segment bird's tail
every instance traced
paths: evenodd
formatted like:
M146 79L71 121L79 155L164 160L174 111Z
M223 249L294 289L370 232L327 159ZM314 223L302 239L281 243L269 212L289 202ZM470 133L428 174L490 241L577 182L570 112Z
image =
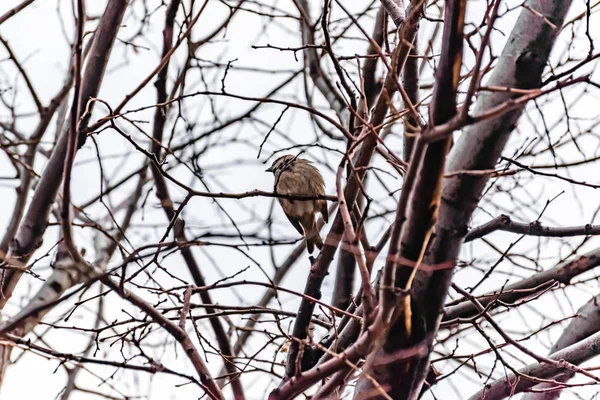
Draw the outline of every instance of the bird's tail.
M315 220L313 215L311 215L304 227L305 232L305 236L307 249L309 254L312 254L315 246L320 250L323 246L323 242L316 225Z

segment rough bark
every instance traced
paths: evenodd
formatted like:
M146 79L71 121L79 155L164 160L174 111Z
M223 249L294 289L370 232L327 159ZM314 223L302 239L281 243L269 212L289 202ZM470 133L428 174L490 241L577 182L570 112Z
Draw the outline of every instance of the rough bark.
M366 374L361 376L357 382L355 399L361 399L364 392L376 392L372 380L365 375L373 376L391 398L414 399L420 394L420 383L419 370L413 366L418 360L395 356L404 349L418 346L426 335L422 307L408 294L398 297L398 290L411 290L415 270L421 262L435 223L440 202L441 188L445 161L452 139L451 135L428 145L422 142L433 127L447 122L456 115L456 95L459 79L459 70L454 66L462 64L463 32L466 1L457 0L445 2L443 43L430 109L430 123L422 132L414 145L393 228L389 252L384 269L382 289L380 293L380 315L391 324L384 343L367 358ZM381 394L372 398L381 399L386 398ZM397 378L407 371L402 380ZM410 6L417 6L416 2Z
M525 4L497 63L486 85L491 86L525 89L540 88L541 77L552 48L572 1L528 0ZM467 227L488 180L488 176L461 175L444 180L441 205L432 243L425 260L427 265L435 265L456 260L467 231ZM483 120L466 128L451 151L446 168L447 173L465 170L482 170L494 168L524 108L520 107L498 118ZM422 338L430 343L438 329L443 312L443 303L452 279L453 267L431 272L422 271L417 277L414 298L420 299L420 308L423 312L428 333ZM483 92L478 96L473 115L477 115L495 106L511 100L516 95L506 92ZM422 382L411 384L421 387L429 366L428 356L419 361L416 372L410 371L397 379L402 379L413 372Z

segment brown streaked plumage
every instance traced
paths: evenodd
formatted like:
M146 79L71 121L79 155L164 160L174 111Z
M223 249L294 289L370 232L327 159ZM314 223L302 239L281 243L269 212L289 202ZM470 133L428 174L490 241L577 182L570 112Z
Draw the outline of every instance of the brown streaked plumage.
M291 155L285 155L275 160L271 166L265 171L274 173L275 178L274 191L281 194L298 195L325 195L324 181L319 171L310 161ZM325 222L328 222L328 209L326 200L295 200L279 198L279 202L286 216L299 233L305 237L308 253L313 254L315 244L318 249L322 249L323 243L316 225L315 214L320 212Z

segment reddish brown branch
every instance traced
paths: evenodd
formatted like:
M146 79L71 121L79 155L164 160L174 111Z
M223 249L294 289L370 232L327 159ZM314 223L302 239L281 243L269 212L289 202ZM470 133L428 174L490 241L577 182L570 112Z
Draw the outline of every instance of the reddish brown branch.
M179 342L198 374L206 392L211 399L224 400L223 394L210 373L207 366L195 347L192 342L186 331L180 328L161 313L138 296L123 287L118 283L114 282L109 276L104 276L101 280L105 285L117 293L123 298L142 310L147 315L164 329Z
M527 0L525 5L488 81L487 85L539 91L541 76L558 33L558 29L552 29L546 21L551 21L554 26L561 26L571 2L567 1L557 3L538 0ZM452 150L447 167L448 172L471 170L487 170L495 168L502 151L525 106L525 101L504 114L503 118L492 118L494 114L489 110L499 110L503 104L509 105L519 95L511 92L492 92L480 91L475 106L474 115L487 115L487 119L481 120L465 129ZM489 176L461 175L444 180L439 217L434 238L425 261L429 264L433 264L456 260L467 232L467 225L489 180ZM418 275L419 290L414 297L422 299L424 319L431 337L436 334L443 309L443 303L452 280L454 268ZM426 375L429 363L426 358L418 365L420 377ZM531 9L537 10L532 14Z
M63 232L64 243L73 260L78 263L81 262L81 256L75 245L72 233L71 224L71 175L75 153L77 149L79 118L83 109L80 106L79 96L81 87L81 73L83 32L85 20L85 13L83 0L77 0L76 36L74 47L74 93L71 108L66 152L63 167L64 171L63 182L63 188L61 208L61 225Z
M430 105L430 123L416 140L398 206L380 292L381 304L380 317L387 331L386 343L366 359L373 366L366 371L386 388L386 392L393 398L416 399L421 391L421 386L425 377L418 369L419 357L407 360L393 358L387 363L373 361L388 356L426 340L426 331L419 306L414 306L410 292L415 275L422 261L436 222L441 198L441 191L446 157L452 142L451 136L427 145L423 140L435 126L448 122L457 112L457 94L460 70L462 63L463 35L466 2L461 0L445 2L442 50L437 70L432 101ZM358 392L372 389L372 382L362 377L357 384ZM410 293L398 297L398 289ZM398 258L406 261L398 262ZM411 5L417 7L417 2Z

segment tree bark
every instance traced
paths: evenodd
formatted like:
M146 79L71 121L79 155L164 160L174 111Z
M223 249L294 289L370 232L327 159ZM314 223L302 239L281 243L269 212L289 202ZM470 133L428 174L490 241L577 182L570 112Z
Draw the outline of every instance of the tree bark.
M68 131L64 130L61 135L43 172L26 213L21 222L16 237L11 241L10 250L4 262L9 265L24 268L35 250L41 246L43 236L47 227L49 215L62 181L64 157L66 153L68 138ZM88 111L87 116L79 120L79 136L77 149L84 145L87 125L93 107L93 103L86 109L89 98L96 97L101 84L112 47L128 4L127 0L110 0L107 6L95 33L86 68L82 78L82 82L78 105L79 109ZM22 269L6 268L2 270L2 284L0 300L0 309L2 309L11 296L14 289L23 273ZM8 366L12 347L0 345L0 386Z
M541 77L555 40L572 1L528 0L525 4L490 78L485 84L489 86L528 89L540 88ZM429 265L441 265L446 263L454 265L467 232L467 227L489 177L462 174L444 180L439 215L430 247L423 263ZM485 170L494 168L524 108L520 107L498 118L483 120L466 128L451 151L446 166L446 173L467 170ZM452 279L454 267L432 271L420 271L413 286L414 311L421 313L426 329L414 341L420 341L430 347L437 332L443 312L443 304ZM413 361L407 370L400 370L392 375L398 391L418 396L429 367L428 354ZM475 116L510 100L517 95L507 92L480 92L473 112Z
M19 226L16 237L11 241L9 252L5 261L7 264L18 267L25 267L29 259L37 248L41 246L51 208L62 182L64 157L66 153L68 138L68 131L63 131L56 145L40 179L30 205ZM93 107L93 102L86 108L89 99L97 96L116 35L126 8L128 4L127 0L111 0L108 4L94 36L93 42L83 76L78 105L80 110L85 110L85 117L79 121L79 130L78 149L82 147L85 142L87 131L87 126ZM0 301L0 309L4 307L11 295L23 272L18 269L3 269Z

